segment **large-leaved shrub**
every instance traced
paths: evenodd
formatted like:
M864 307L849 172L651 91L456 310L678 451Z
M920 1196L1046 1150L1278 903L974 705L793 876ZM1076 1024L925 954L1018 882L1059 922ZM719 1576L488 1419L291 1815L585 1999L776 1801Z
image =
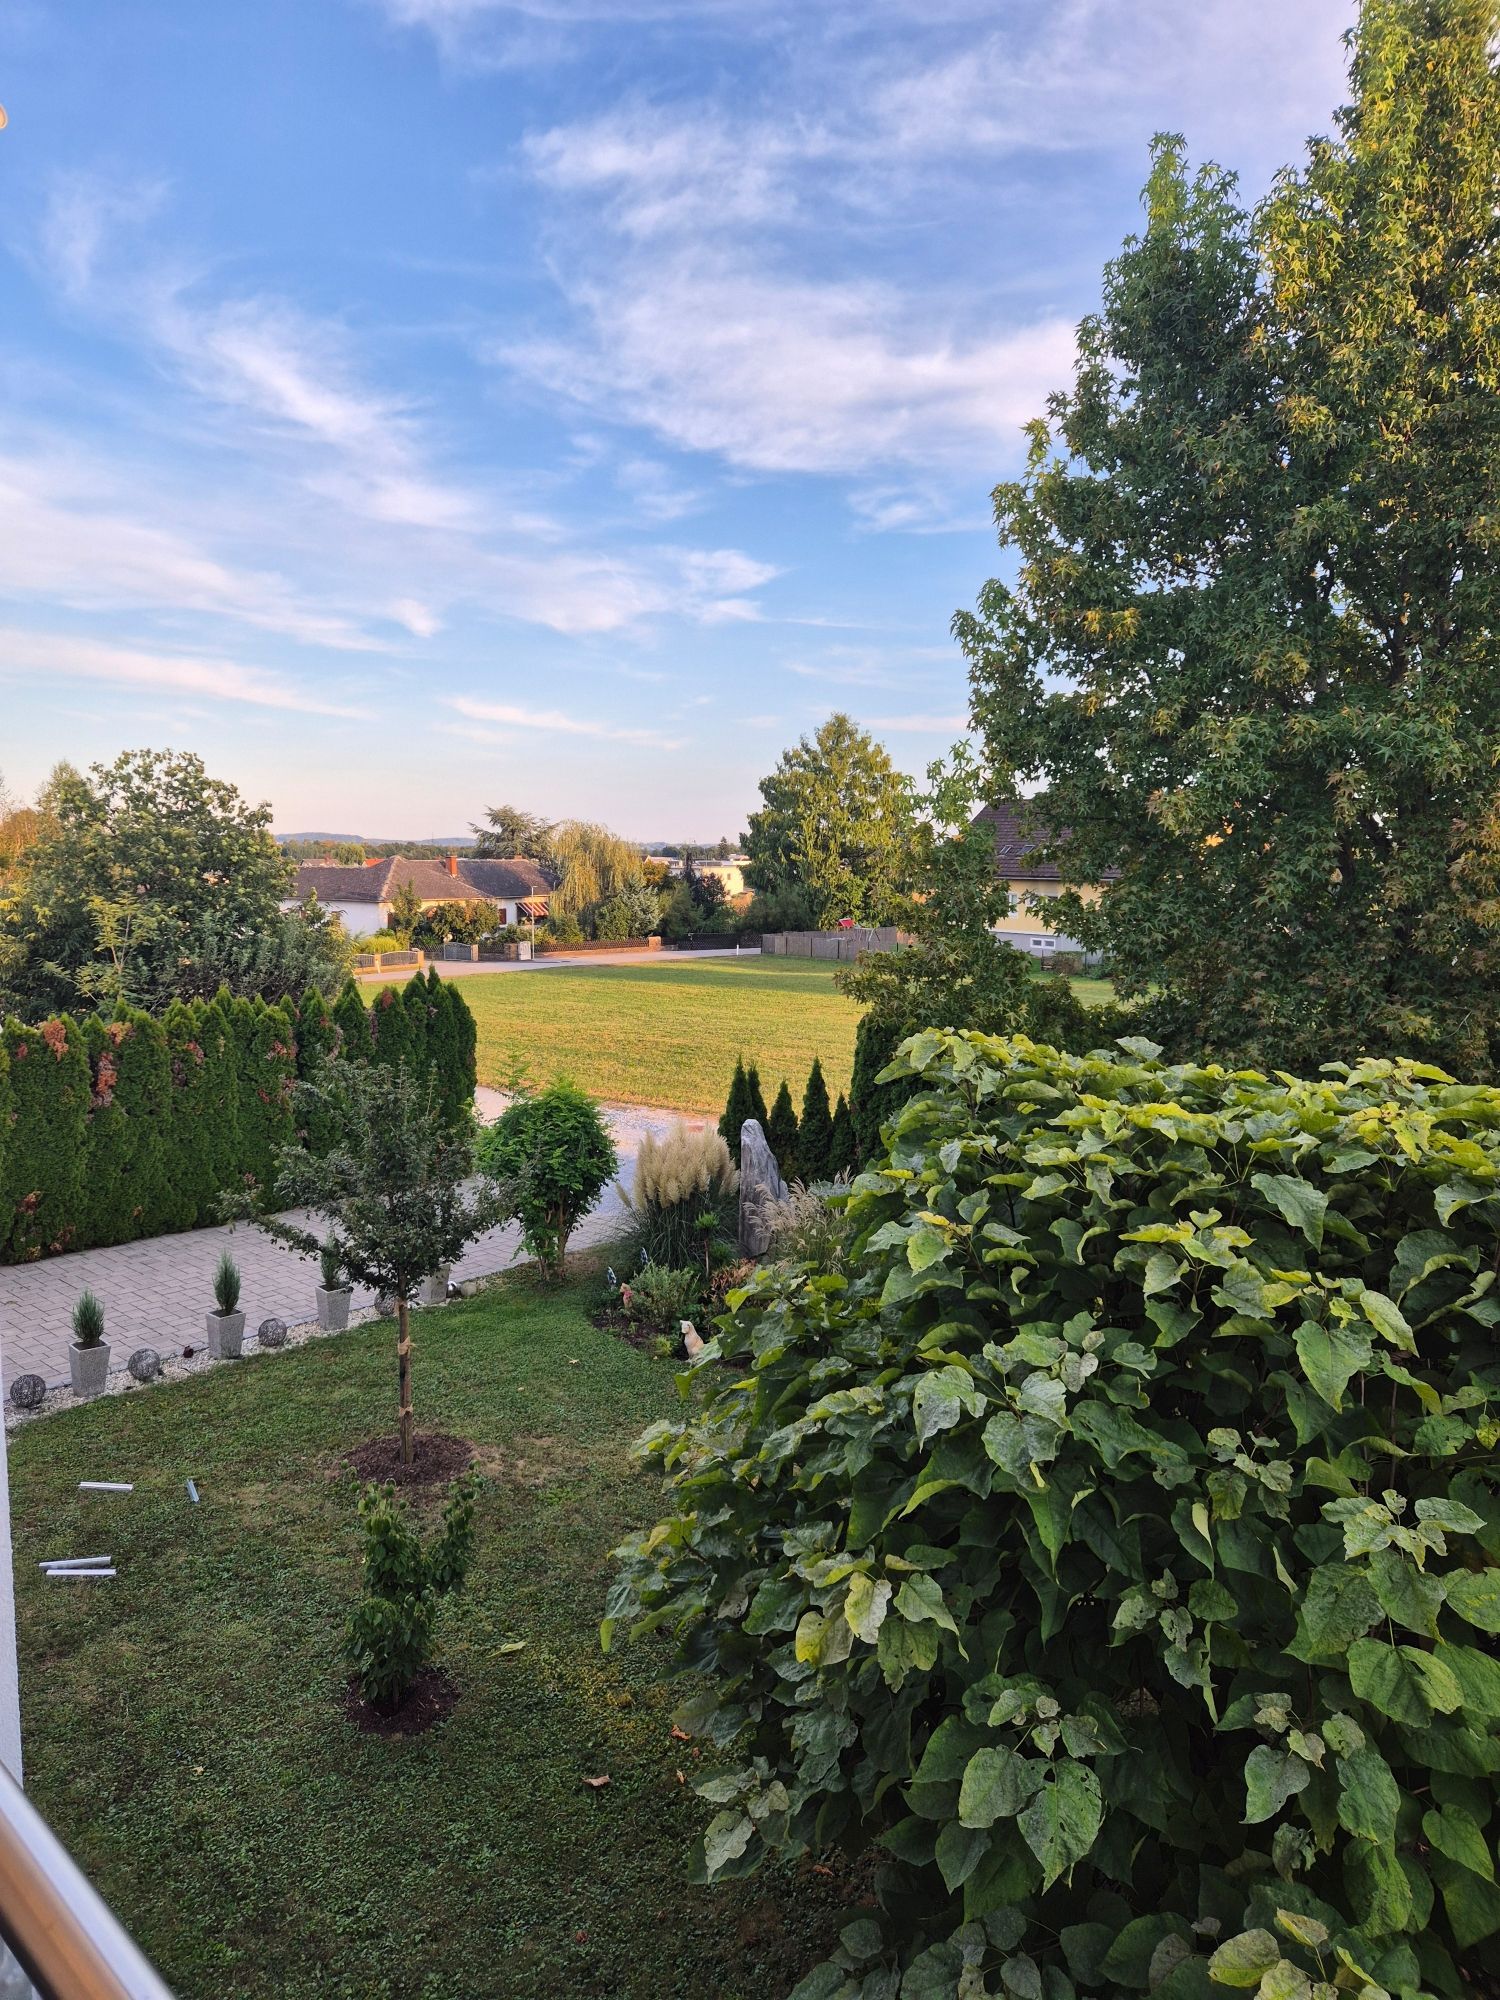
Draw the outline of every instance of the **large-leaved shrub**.
M1500 1968L1500 1895L1493 1878L1500 1740L1500 1343L1500 1090L1457 1085L1432 1068L1376 1061L1309 1080L1160 1064L1148 1042L1078 1058L1013 1039L933 1032L910 1040L897 1061L921 1086L888 1128L889 1158L855 1185L852 1276L772 1269L739 1295L696 1368L697 1408L642 1441L669 1478L674 1511L623 1549L604 1632L665 1631L709 1689L679 1717L734 1760L702 1788L717 1807L697 1860L708 1877L744 1873L768 1855L877 1844L883 1921L861 1918L799 1990L802 2000L1157 1994L1168 2000L1257 1989L1261 2000L1494 1993Z

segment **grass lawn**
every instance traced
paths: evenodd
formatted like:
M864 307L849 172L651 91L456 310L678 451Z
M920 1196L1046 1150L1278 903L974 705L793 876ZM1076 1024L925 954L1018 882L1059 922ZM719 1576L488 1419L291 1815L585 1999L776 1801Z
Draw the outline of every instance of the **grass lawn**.
M445 1661L462 1694L446 1723L407 1741L360 1735L340 1711L342 1629L359 1577L351 1492L339 1471L341 1453L394 1425L394 1334L387 1323L50 1418L12 1436L11 1468L27 1789L183 2000L418 2000L603 1996L776 2000L824 1952L845 1907L842 1881L812 1867L705 1891L684 1882L685 1849L711 1811L675 1775L700 1769L669 1728L682 1688L662 1681L663 1649L652 1641L603 1659L595 1635L615 1540L656 1513L657 1485L628 1467L628 1441L676 1400L670 1371L587 1324L583 1289L543 1295L524 1277L415 1325L418 1424L472 1437L493 1480L481 1502L472 1586L441 1613ZM121 1571L111 1584L48 1584L34 1567L40 1557L108 1551ZM134 1479L132 1497L79 1495L79 1478ZM203 1502L191 1507L182 1482L192 1476Z
M768 1105L785 1075L798 1108L812 1059L819 1055L832 1095L848 1090L859 1006L835 990L833 963L749 956L742 959L696 959L647 965L555 969L464 978L460 987L477 1021L479 1081L503 1088L519 1063L536 1084L564 1075L601 1100L716 1113L723 1109L737 1055L757 1062ZM1114 996L1107 980L1075 979L1072 985L1086 1004L1097 1005Z
M813 1058L820 1055L831 1093L848 1089L859 1006L834 990L832 964L748 956L741 959L693 959L635 967L560 968L465 978L460 988L478 1023L478 1070L481 1083L503 1088L518 1062L538 1084L563 1075L602 1100L716 1113L722 1111L738 1054L758 1062L768 1104L784 1075L798 1107Z

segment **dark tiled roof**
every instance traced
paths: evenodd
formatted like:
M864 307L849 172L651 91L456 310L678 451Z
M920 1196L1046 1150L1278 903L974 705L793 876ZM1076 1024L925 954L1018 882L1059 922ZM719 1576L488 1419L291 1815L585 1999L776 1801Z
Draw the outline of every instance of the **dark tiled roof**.
M408 883L424 902L488 900L498 902L548 896L551 885L537 864L527 859L478 860L459 857L457 875L450 873L446 861L397 857L367 867L317 862L304 863L298 869L296 894L301 898L314 893L322 903L389 904L401 886Z
M1037 815L1036 801L1006 802L982 808L975 816L974 823L986 822L994 828L998 871L1003 878L1059 882L1063 879L1061 868L1056 861L1031 859L1036 849L1067 838L1068 829L1052 830ZM1118 880L1119 869L1111 868L1102 873L1102 880Z

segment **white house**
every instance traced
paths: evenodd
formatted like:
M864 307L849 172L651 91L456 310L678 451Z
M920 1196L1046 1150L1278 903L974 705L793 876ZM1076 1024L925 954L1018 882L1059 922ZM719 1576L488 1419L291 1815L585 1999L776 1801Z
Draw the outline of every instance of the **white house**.
M372 860L361 866L310 861L298 867L295 900L299 902L314 894L323 907L338 914L351 937L365 937L387 928L394 900L401 887L411 885L426 910L442 903L484 902L494 906L496 927L546 917L551 886L535 862L525 859L472 859L450 854L444 860L393 858Z

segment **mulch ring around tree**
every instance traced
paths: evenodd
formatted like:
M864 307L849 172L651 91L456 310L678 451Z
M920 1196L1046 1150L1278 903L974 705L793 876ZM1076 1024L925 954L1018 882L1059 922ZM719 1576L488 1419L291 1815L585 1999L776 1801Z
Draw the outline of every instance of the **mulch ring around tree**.
M346 1716L361 1732L395 1738L419 1735L445 1719L453 1709L460 1693L456 1685L440 1668L428 1667L419 1673L399 1704L387 1711L368 1702L360 1691L357 1676L351 1675L344 1690L342 1706Z
M343 1460L361 1480L379 1483L393 1482L400 1487L417 1488L450 1482L474 1463L477 1448L469 1441L452 1434L417 1432L413 1439L413 1463L409 1466L403 1463L399 1434L365 1441L353 1449Z

